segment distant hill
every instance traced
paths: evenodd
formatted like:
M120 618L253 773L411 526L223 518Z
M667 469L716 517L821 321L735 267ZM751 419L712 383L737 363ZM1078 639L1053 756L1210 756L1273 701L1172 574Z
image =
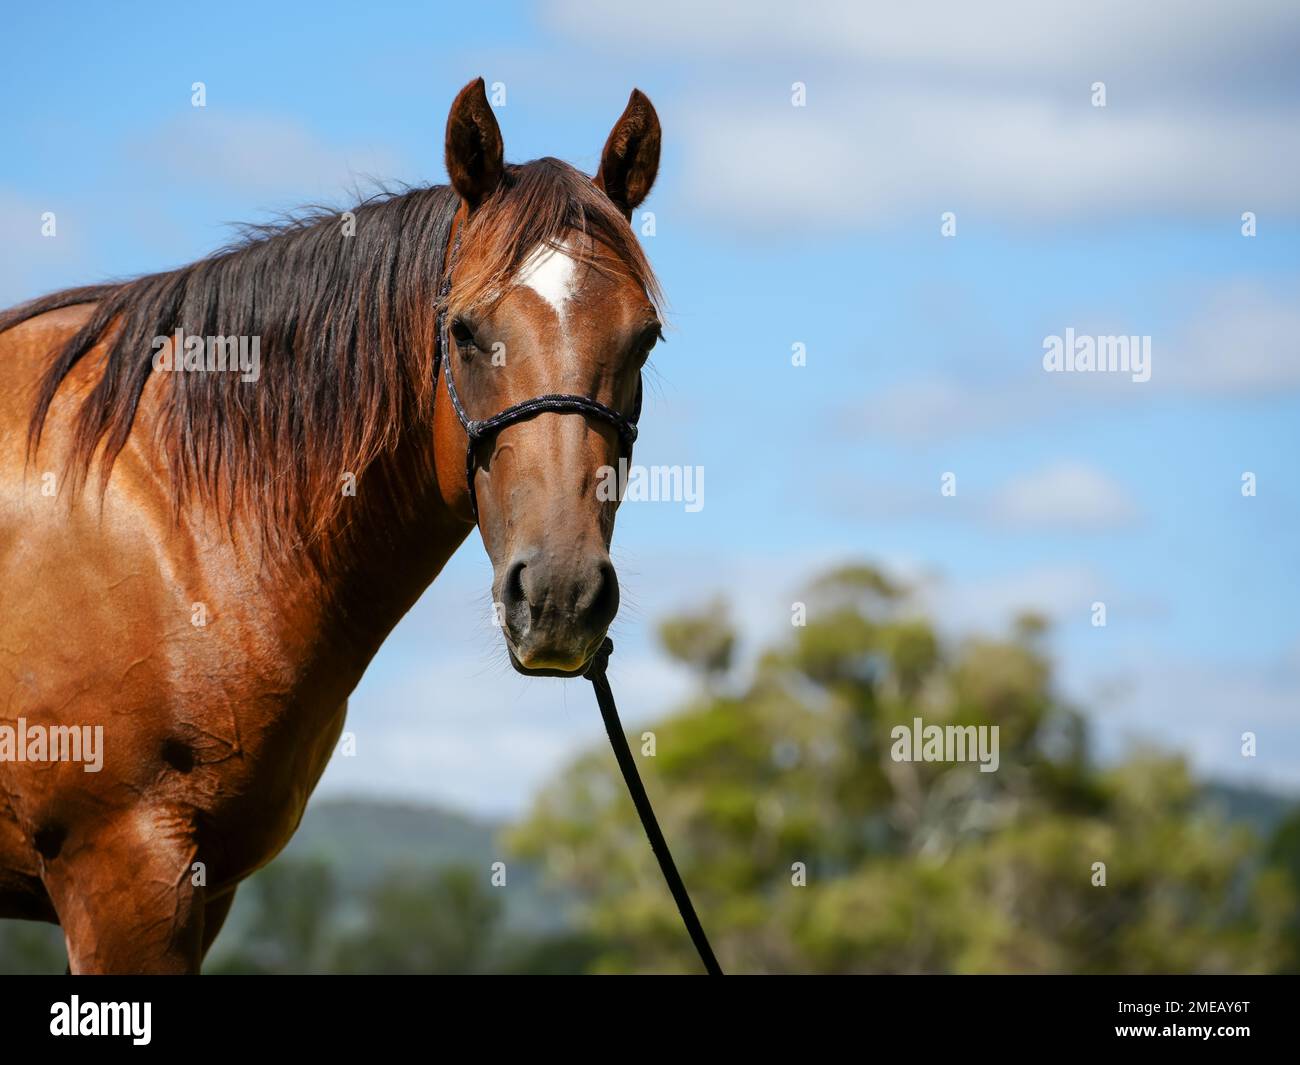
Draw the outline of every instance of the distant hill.
M488 868L493 861L506 859L495 841L504 824L428 805L362 798L327 799L310 805L298 830L281 856L295 859L317 858L327 861L342 884L350 888L366 885L388 868L398 865L443 867L454 863Z

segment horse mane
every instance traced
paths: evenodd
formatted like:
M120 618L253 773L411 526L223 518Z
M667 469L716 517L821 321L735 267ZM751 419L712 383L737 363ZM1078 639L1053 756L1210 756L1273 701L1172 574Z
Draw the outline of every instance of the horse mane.
M28 460L36 453L54 397L70 372L98 344L106 345L102 374L79 404L66 473L75 491L88 480L98 448L102 487L130 435L144 388L154 374L155 339L182 329L187 336L260 338L260 376L254 384L231 372L168 372L156 441L177 510L193 498L223 507L228 521L238 514L252 516L273 542L310 541L324 533L343 506L342 478L375 470L377 484L400 514L409 511L413 494L386 458L393 455L403 430L415 424L432 425L437 297L458 196L448 185L374 195L352 209L355 235L347 235L341 212L313 207L274 224L244 227L237 242L179 269L108 284L62 290L0 314L0 332L50 310L94 302L94 311L80 330L63 344L40 380L28 432ZM593 237L590 256L604 264L617 259L658 304L659 288L628 222L590 178L557 159L507 166L501 187L474 213L463 239L475 245L477 269L458 281L452 300L459 308L494 299L538 243L559 246L575 228ZM432 478L432 447L421 472Z

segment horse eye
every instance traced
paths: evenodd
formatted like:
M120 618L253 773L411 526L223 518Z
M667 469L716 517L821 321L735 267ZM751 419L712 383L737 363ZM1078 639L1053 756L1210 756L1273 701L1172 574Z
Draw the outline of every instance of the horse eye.
M468 324L462 319L457 318L453 322L451 328L451 333L457 344L463 347L468 347L475 346L474 333Z
M643 332L638 340L636 348L638 358L644 363L657 343L664 339L660 325L655 325L648 328Z

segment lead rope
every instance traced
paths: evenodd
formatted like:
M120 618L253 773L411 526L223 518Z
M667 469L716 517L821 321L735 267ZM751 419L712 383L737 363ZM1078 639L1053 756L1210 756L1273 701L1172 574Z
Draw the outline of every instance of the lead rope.
M619 718L606 669L614 644L607 636L589 665L585 675L592 683L612 749L648 840L672 895L687 931L709 975L723 975L656 818L638 771Z
M439 289L433 374L435 394L441 366L452 406L467 435L466 471L471 509L476 524L479 516L474 488L475 454L477 442L513 423L542 412L577 413L606 420L619 432L621 443L629 457L637 434L636 425L643 397L639 386L631 419L588 397L572 395L546 395L519 403L488 419L472 420L460 401L453 378L446 331L447 302L451 289L451 269L460 247L460 229L444 268L444 279ZM584 674L591 681L614 755L648 840L689 935L709 975L723 975L657 821L622 728L606 671L613 644L606 636Z

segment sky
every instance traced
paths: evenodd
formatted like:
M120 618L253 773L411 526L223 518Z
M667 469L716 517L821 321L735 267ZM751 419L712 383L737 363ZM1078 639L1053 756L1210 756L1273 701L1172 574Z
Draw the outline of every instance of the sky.
M655 351L636 462L704 468L704 505L626 503L612 550L623 592L611 677L629 728L672 710L691 682L655 650L658 619L726 595L747 655L789 633L791 606L810 577L841 560L869 559L912 581L947 635L1003 631L1024 608L1048 614L1062 696L1087 709L1105 759L1145 740L1185 753L1200 773L1300 795L1300 66L1300 5L1284 2L909 3L659 3L251 4L218 5L27 5L6 15L10 48L0 71L0 306L60 287L172 268L224 244L232 226L311 202L344 206L373 182L440 183L446 111L459 87L480 74L495 89L508 160L557 155L590 173L634 85L654 101L665 135L659 181L635 219L670 302L668 342ZM490 564L474 535L386 643L350 702L356 755L334 757L318 792L429 799L494 817L520 813L542 784L603 733L587 684L513 675L490 617ZM1045 372L1044 341L1073 334L1150 337L1150 375ZM1244 731L1258 735L1256 757L1241 756ZM41 236L43 213L55 212L56 237ZM192 106L193 83L205 84L206 106Z

